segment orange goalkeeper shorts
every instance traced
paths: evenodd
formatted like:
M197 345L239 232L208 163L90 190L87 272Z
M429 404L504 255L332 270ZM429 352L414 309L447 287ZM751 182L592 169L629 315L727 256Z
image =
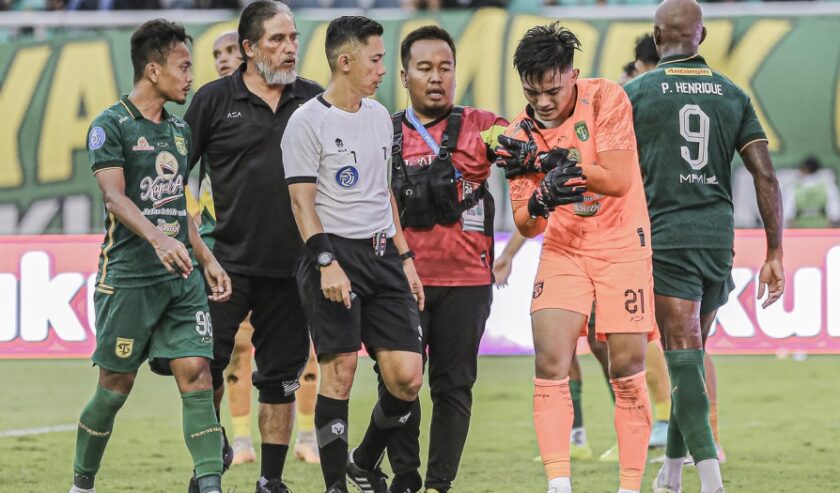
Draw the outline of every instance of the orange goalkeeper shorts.
M544 309L562 309L582 314L589 318L594 301L595 305L596 337L603 341L608 333L647 333L649 340L658 339L658 333L654 317L652 262L651 258L618 263L589 256L581 255L564 250L543 248L534 286L531 313ZM586 336L586 324L584 324L581 336Z

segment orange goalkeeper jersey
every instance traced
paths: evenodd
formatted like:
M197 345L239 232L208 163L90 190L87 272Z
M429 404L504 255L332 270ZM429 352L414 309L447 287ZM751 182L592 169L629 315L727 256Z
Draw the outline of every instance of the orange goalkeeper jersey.
M623 196L613 197L587 192L583 203L557 207L551 214L546 224L541 217L539 227L545 229L544 248L547 252L553 249L570 250L578 253L616 262L635 260L650 257L650 225L638 158L633 123L632 108L624 90L617 83L604 79L578 79L577 84L577 98L573 114L557 128L545 128L534 119L530 106L512 121L505 134L525 140L524 132L518 128L521 121L527 119L533 123L534 136L541 152L555 147L566 148L583 164L598 165L598 153L615 150L631 150L633 158L625 164L635 169L629 191ZM539 173L521 176L510 180L510 196L515 210L527 206L527 201L545 175Z

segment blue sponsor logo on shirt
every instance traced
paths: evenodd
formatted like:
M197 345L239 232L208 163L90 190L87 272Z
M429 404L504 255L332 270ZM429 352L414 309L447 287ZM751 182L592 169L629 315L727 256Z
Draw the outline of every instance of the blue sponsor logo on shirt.
M105 132L102 128L97 126L92 128L89 134L88 143L90 150L96 150L100 148L104 145L106 138Z
M359 174L357 169L352 166L345 166L338 170L336 174L336 181L339 186L345 189L352 189L356 187L359 181Z

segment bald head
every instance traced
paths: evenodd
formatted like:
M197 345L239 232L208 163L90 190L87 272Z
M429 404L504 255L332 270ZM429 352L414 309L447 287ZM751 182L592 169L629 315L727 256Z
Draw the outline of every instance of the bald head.
M662 57L676 54L693 55L697 53L699 46L705 38L706 31L703 25L701 6L694 0L664 0L655 12L654 37L659 53Z
M231 31L222 34L214 41L213 48L214 65L219 76L223 77L235 71L242 61L240 51L238 44L238 33Z

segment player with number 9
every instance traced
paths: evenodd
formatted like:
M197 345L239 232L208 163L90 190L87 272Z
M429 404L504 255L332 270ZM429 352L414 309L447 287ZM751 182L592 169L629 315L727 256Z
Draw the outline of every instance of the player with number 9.
M692 454L701 482L701 493L720 493L724 492L715 445L709 421L709 402L704 379L703 346L718 308L725 304L732 289L734 233L731 174L732 159L737 150L753 177L767 238L767 257L759 275L758 297L762 299L765 288L770 289L763 308L779 299L783 292L781 195L769 155L767 139L747 94L722 75L710 69L697 50L706 35L700 7L694 0L665 0L655 12L654 39L661 59L657 68L624 85L633 107L640 161L651 220L656 319L664 335L665 355L672 382L672 408L666 448L666 461L654 483L654 493L680 492L684 455Z

